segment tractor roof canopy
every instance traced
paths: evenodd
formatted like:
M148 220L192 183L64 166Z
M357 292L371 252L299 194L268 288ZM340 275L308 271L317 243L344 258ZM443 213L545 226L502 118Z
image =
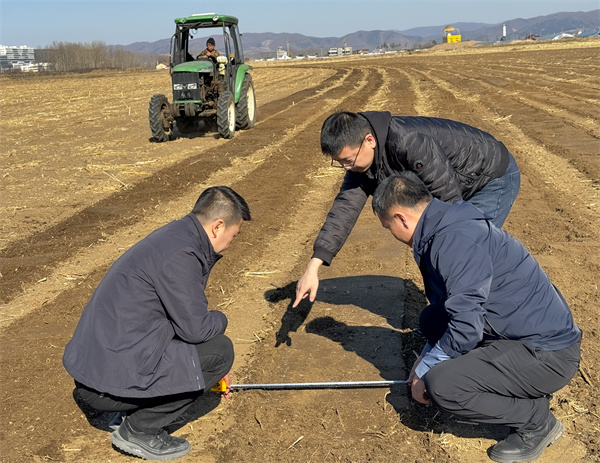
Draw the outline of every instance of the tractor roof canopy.
M202 13L180 18L177 18L173 21L178 25L184 25L193 28L212 27L227 26L233 24L238 24L238 18L228 15L221 15L214 13Z

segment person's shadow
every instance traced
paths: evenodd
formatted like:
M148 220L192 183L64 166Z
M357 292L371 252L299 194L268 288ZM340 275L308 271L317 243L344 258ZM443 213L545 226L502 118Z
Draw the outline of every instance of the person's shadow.
M413 319L418 319L418 310L427 304L424 294L412 281L384 275L362 275L321 280L315 301L339 307L340 318L343 318L344 306L356 306L384 318L391 327L377 326L351 326L330 316L316 318L305 325L306 332L323 336L341 345L346 351L353 352L373 364L380 372L381 377L387 380L399 380L406 369L403 348L408 338L413 336L412 330L404 328L413 323ZM295 297L296 282L292 282L284 287L267 291L265 297L270 302L290 301L281 320L281 326L276 334L275 348L284 345L291 346L292 338L290 334L297 331L306 321L314 304L306 298L296 308L292 307ZM398 409L407 407L406 386L394 386L386 399ZM416 307L416 314L406 313Z
M323 336L337 343L347 351L355 353L375 366L385 380L407 379L416 356L426 342L418 328L419 312L428 304L424 292L411 281L395 277L375 275L362 275L321 280L316 302L342 306L354 305L384 318L392 328L379 326L351 326L330 316L315 318L305 325L306 332ZM450 432L459 437L480 437L502 439L506 433L506 428L499 426L488 426L457 423L456 418L434 406L426 406L412 400L409 385L391 388L386 399L402 417L403 424L415 430L424 431ZM296 282L292 282L284 287L266 291L265 298L272 303L289 300L287 308L281 319L281 325L275 336L275 347L292 344L291 333L296 332L306 321L314 305L306 298L296 308L292 307L296 294ZM343 307L337 313L343 319Z
M396 277L377 275L362 275L356 276L336 278L321 280L317 294L316 301L333 305L354 305L385 318L390 325L397 329L406 328L418 319L418 314L421 308L427 304L424 293L410 280L406 280ZM288 306L281 320L281 326L276 335L276 348L282 344L291 345L292 341L290 333L295 332L304 324L314 305L307 298L303 299L296 308L292 307L296 294L296 282L292 282L283 287L270 290L265 293L265 300L275 303L288 300Z

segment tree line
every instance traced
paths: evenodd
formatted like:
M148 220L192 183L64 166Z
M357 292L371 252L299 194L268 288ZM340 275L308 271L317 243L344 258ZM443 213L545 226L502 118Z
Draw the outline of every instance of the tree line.
M164 55L155 55L126 51L122 47L109 45L102 41L93 41L88 43L54 42L44 50L36 50L36 61L50 63L53 70L62 72L85 71L97 69L115 69L122 70L136 68L154 69L159 60L164 59Z

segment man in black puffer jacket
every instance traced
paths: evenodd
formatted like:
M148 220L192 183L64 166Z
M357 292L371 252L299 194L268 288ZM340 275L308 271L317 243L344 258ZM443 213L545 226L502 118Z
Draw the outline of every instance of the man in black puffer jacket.
M494 225L501 228L516 198L520 184L520 173L515 161L505 146L488 133L459 122L440 118L391 116L389 112L337 112L326 118L321 131L321 148L324 154L332 158L332 165L345 169L346 173L343 183L314 244L314 252L305 272L298 282L294 308L307 296L314 302L318 286L318 271L321 265L329 265L348 237L368 198L385 178L406 170L415 172L435 198L452 203L458 200L465 200L476 206Z

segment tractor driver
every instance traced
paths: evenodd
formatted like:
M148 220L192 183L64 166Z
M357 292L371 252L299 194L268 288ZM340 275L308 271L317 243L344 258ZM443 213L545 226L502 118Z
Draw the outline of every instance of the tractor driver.
M215 42L214 38L211 37L207 39L206 45L206 49L203 50L197 57L197 59L206 58L213 58L215 59L220 55L218 50L215 49Z

